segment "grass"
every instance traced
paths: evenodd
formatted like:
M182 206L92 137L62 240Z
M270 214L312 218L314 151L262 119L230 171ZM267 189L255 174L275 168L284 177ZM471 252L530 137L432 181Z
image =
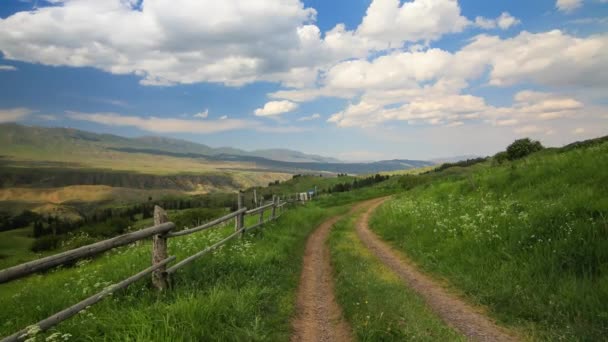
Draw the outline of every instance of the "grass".
M335 274L337 299L357 338L361 341L466 341L463 337L447 326L434 314L427 307L422 299L405 285L399 277L384 265L359 241L354 230L354 218L342 220L332 228L329 241L331 249L331 256Z
M450 176L433 175L433 181L422 184L384 204L372 217L372 228L386 240L407 254L429 272L447 280L455 287L464 292L472 301L489 307L493 315L507 325L522 326L533 340L603 341L608 333L608 216L608 143L569 151L543 151L525 159L499 166L493 166L489 163L474 166L469 172L448 169Z
M30 226L25 228L17 229L9 231L0 232L0 269L8 267L37 258L36 254L30 251L30 247L34 240L31 236L32 230Z
M57 338L69 333L74 340L119 340L142 341L159 340L166 341L197 340L250 341L287 340L290 334L289 320L293 313L303 251L307 236L323 219L346 210L344 206L330 209L309 205L286 211L279 220L269 224L261 231L254 231L243 239L229 243L211 255L188 266L174 276L173 289L161 295L149 288L149 281L141 281L103 301L38 337L41 342L55 333ZM82 261L75 265L0 285L0 307L9 308L0 311L0 335L8 335L40 320L148 266L151 248L149 242L141 242L125 247L116 249L95 259ZM169 240L169 252L181 259L219 240L233 229L231 223L227 227Z

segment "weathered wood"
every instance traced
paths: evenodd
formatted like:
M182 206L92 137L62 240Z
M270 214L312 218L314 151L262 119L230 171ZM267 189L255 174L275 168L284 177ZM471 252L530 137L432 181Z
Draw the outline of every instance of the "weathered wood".
M212 228L241 214L247 212L247 208L243 208L222 217L209 222L204 224L200 226L185 230L173 232L170 232L167 236L168 238L180 236L187 235L204 230Z
M119 236L92 244L54 255L8 268L0 271L0 283L6 282L26 276L36 272L47 270L56 266L71 262L83 258L90 257L113 248L125 245L159 234L163 234L174 228L174 223L167 222L163 224Z
M100 292L86 299L39 322L14 334L3 339L1 342L23 341L29 337L27 333L33 327L37 327L36 330L44 331L73 316L79 312L96 303L116 291L124 288L155 271L164 266L168 263L176 259L174 255L161 261L157 264L146 269L118 283L109 286Z
M152 264L153 266L157 265L167 258L168 254L167 249L167 238L165 234L158 234L153 236L152 251ZM160 291L166 290L168 286L168 277L164 266L156 269L152 274L152 284ZM154 221L155 225L159 225L168 222L168 217L166 211L159 206L154 206Z
M273 195L272 202L271 219L272 220L274 220L276 217L277 199L277 196L275 195Z
M237 231L241 233L241 237L243 237L244 233L243 226L244 228L244 219L245 213L242 213L236 216L237 220L235 231ZM244 208L243 202L244 200L244 194L241 192L239 192L238 195L237 205L239 210Z
M273 206L273 203L269 203L253 209L248 210L245 214L248 215L259 213L260 211L264 211L269 208Z
M255 207L259 206L258 205L257 190L255 188L253 189L254 203Z
M238 235L242 233L245 229L241 228L222 240L185 259L166 270L166 273L171 274L178 270L180 268L209 253L221 246Z

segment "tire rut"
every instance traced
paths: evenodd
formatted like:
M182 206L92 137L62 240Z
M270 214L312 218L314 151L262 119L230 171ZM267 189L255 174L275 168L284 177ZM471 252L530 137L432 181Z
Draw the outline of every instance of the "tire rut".
M326 242L329 233L332 226L345 216L350 215L364 207L373 204L373 200L357 204L346 214L333 217L323 222L311 235L308 239L305 250L302 272L298 291L295 318L292 322L293 334L290 341L317 342L332 342L353 341L352 331L348 323L343 317L341 309L335 299L332 267L330 261L330 252Z
M429 307L445 322L460 332L467 338L474 341L519 341L518 337L512 332L498 325L476 308L449 292L436 282L422 272L406 257L401 253L396 251L369 229L368 222L372 212L387 199L385 198L380 200L376 200L357 221L356 226L357 235L366 247L405 282L411 288L423 297Z

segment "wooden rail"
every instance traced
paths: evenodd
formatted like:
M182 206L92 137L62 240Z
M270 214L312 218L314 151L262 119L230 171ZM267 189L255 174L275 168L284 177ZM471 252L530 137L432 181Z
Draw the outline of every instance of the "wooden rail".
M3 339L2 342L20 341L29 337L29 331L34 330L44 331L73 316L79 312L96 303L116 291L125 288L140 279L150 274L160 267L161 267L174 260L176 256L172 256L155 265L148 268L116 284L110 285L100 292L78 303L47 318L31 326Z
M238 193L238 209L232 213L191 229L172 232L176 225L169 221L167 214L162 208L155 206L154 215L154 226L68 251L5 269L0 271L0 284L53 268L57 266L73 262L79 259L91 257L108 250L152 237L152 266L126 279L108 287L102 291L56 314L10 336L3 338L0 342L22 341L39 331L44 331L69 318L86 308L98 302L115 291L125 288L140 279L148 275L152 275L152 283L157 290L163 291L168 288L169 276L179 269L209 253L238 236L242 237L246 232L260 227L266 223L277 218L277 208L281 213L286 202L281 202L278 196L273 196L272 202L250 210L243 206L243 193ZM168 264L176 260L175 256L168 257L167 244L167 239L191 234L215 227L235 218L235 231L220 241L190 256L167 269ZM245 215L259 214L258 223L246 228L244 222ZM264 221L264 213L267 209L271 211L270 217Z
M119 236L65 252L26 263L5 269L0 271L0 284L29 275L33 273L48 270L48 269L80 259L90 257L105 251L156 235L166 233L175 227L173 223L170 222Z

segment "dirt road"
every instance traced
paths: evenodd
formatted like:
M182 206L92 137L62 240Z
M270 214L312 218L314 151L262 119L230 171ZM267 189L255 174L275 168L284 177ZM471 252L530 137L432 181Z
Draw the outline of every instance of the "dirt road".
M410 287L422 296L430 308L448 324L460 332L470 340L479 341L518 341L516 335L497 325L480 310L467 303L460 298L450 293L435 281L423 273L406 257L401 253L395 250L385 242L381 240L369 229L368 223L371 213L384 201L380 200L374 202L358 220L356 226L358 236L367 248L403 280Z
M343 317L341 309L335 300L332 269L330 262L330 253L326 241L331 227L344 216L350 215L364 207L372 205L378 200L373 200L360 203L353 207L347 214L331 218L322 223L308 239L305 251L303 266L298 292L296 310L296 317L293 322L294 333L290 341L322 342L326 341L337 342L353 340L350 327Z

